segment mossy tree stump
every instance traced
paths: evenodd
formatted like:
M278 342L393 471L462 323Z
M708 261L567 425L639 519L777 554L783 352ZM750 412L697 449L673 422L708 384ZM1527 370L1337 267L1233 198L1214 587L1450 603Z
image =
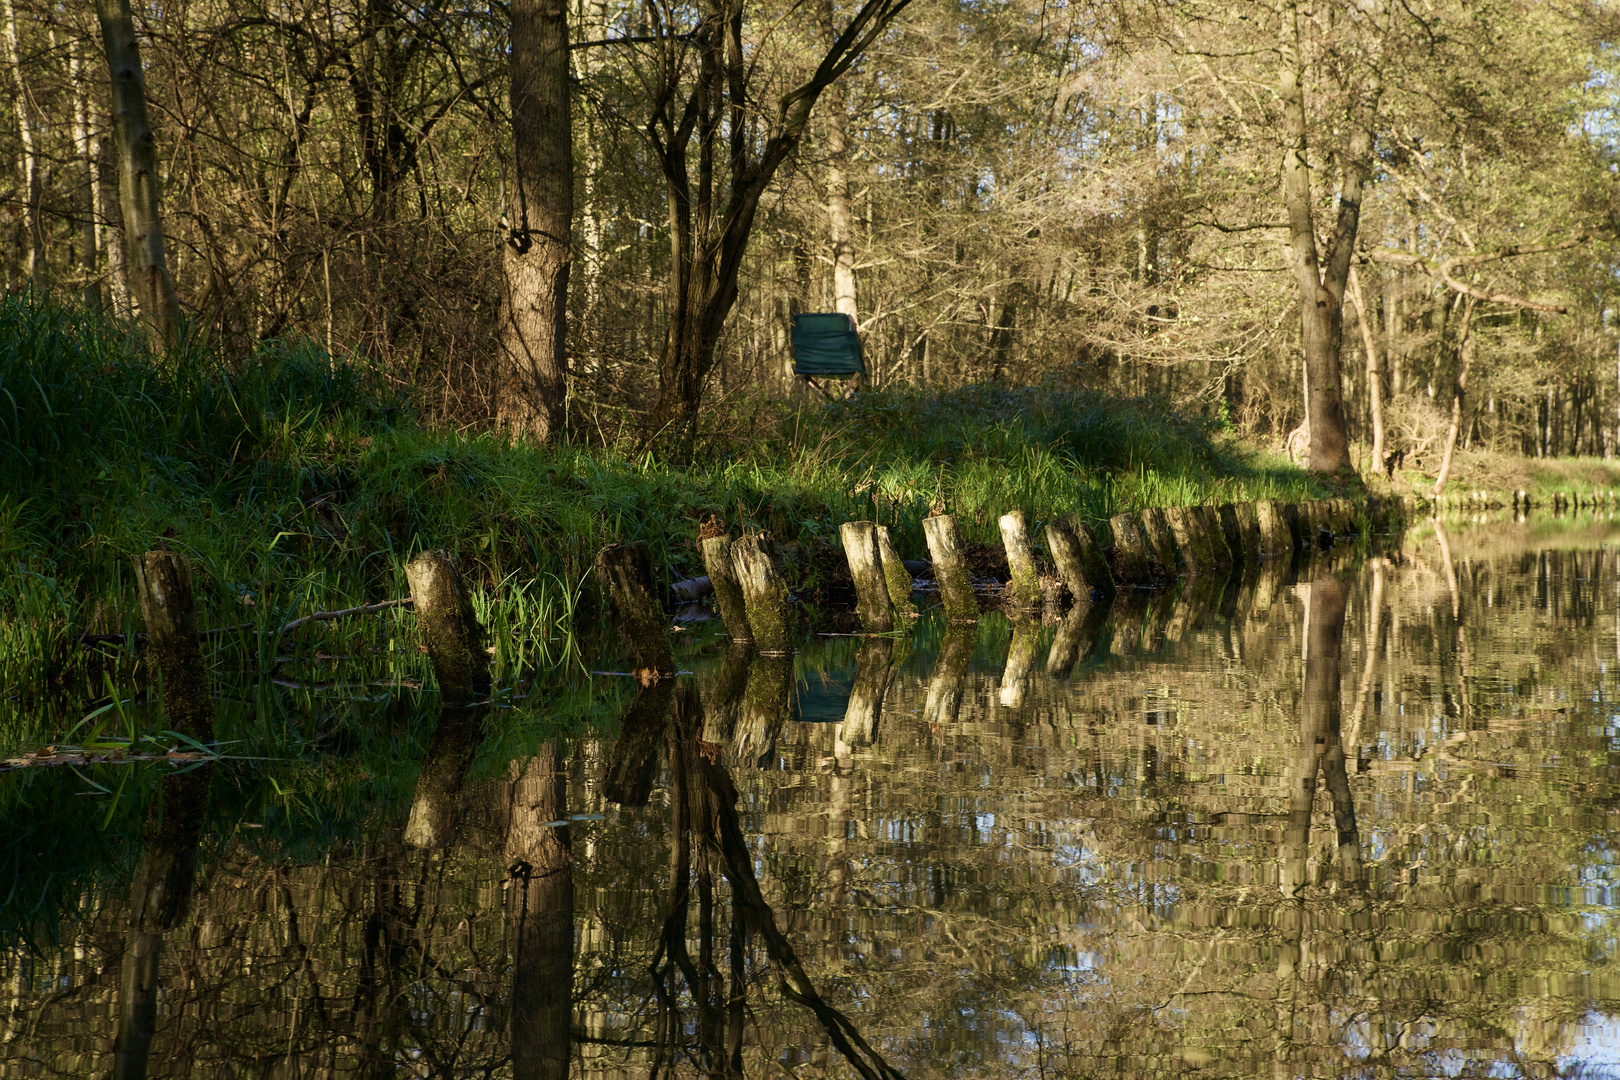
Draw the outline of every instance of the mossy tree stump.
M1182 571L1187 574L1199 574L1215 569L1215 557L1201 523L1190 507L1171 507L1164 510L1173 533Z
M1253 504L1252 509L1257 518L1261 552L1267 555L1277 555L1291 552L1294 547L1293 535L1283 510L1283 503L1278 500L1262 500Z
M1163 508L1151 507L1140 511L1139 518L1153 556L1167 577L1174 577L1179 571L1179 558L1172 530Z
M1228 543L1218 510L1214 506L1203 505L1191 508L1213 555L1214 568L1221 570L1230 569L1235 563L1234 553Z
M877 526L875 530L885 582L894 616L905 618L918 618L919 613L912 599L913 579L894 547L887 527Z
M788 590L785 579L767 538L759 534L751 534L736 540L732 546L732 559L747 611L748 622L753 631L755 644L760 653L767 656L786 656L792 652L792 640Z
M714 591L715 602L728 635L734 642L744 643L753 641L753 632L748 621L742 592L731 557L732 541L727 535L701 539L700 547L706 570Z

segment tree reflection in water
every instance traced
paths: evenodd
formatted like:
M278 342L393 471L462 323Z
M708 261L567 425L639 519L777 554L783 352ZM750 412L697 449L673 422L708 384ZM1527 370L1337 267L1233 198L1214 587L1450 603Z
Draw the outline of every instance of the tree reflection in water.
M670 858L662 927L649 967L658 1004L649 1076L659 1077L689 1060L707 1077L742 1077L744 1068L743 1043L749 993L749 940L759 937L783 997L808 1009L836 1048L861 1077L878 1080L900 1076L865 1039L850 1019L823 999L763 897L737 812L738 795L719 744L705 741L705 707L697 687L685 685L676 690L667 731L666 757L669 764ZM786 718L787 699L779 692L783 658L758 657L743 690L753 721L748 731L779 731ZM721 877L729 888L730 914L724 917L717 889ZM767 700L785 713L775 720L757 715ZM731 703L721 698L710 703L717 714L727 716ZM684 1020L682 1002L692 1001L693 1022ZM725 952L726 973L719 971L719 952ZM694 896L697 907L696 927L690 924ZM696 956L689 945L695 931ZM869 674L867 686L880 677ZM719 941L723 921L725 941Z
M366 715L379 740L362 754L216 764L209 813L171 810L208 801L202 773L165 775L150 808L86 797L66 769L0 776L0 815L22 856L0 849L0 888L8 893L0 1074L523 1077L865 1075L939 1078L1336 1075L1361 1077L1610 1075L1620 1064L1620 885L1614 767L1620 753L1620 572L1611 533L1596 527L1546 540L1532 523L1469 529L1436 522L1364 563L1315 552L1303 564L1076 608L1033 635L989 614L966 634L925 619L910 639L809 640L796 660L765 663L716 639L692 642L681 660L698 675L644 686L579 680L579 696L602 704L600 722L560 727L555 707L441 714L431 698Z

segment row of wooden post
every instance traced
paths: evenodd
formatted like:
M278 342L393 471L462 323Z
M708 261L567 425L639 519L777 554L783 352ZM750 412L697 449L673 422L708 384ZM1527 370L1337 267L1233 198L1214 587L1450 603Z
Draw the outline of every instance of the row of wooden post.
M1275 500L1219 506L1157 508L1117 515L1096 531L1078 520L1055 519L1045 524L1046 546L1059 581L1076 600L1106 600L1121 586L1151 586L1171 577L1225 571L1360 532L1363 527L1384 528L1414 508L1410 500L1368 500L1360 505L1341 499L1288 504ZM165 680L165 710L176 730L204 739L211 737L212 708L201 661L189 566L180 554L157 550L136 560L137 578L151 653ZM469 596L449 551L424 551L407 563L406 573L416 615L445 702L470 703L487 696L491 685L488 656ZM721 535L702 539L701 551L728 636L773 657L793 651L789 591L770 539L759 533L734 539ZM605 547L596 566L621 632L636 653L643 677L671 677L676 671L647 544L635 543ZM870 633L891 632L897 618L917 617L911 573L897 555L887 528L865 520L844 523L839 530L855 587L860 623ZM951 622L975 622L980 611L956 517L942 513L922 522L944 613ZM1045 599L1025 517L1015 510L998 521L1011 579L1004 595L1013 609L1036 610Z
M1046 548L1060 582L1076 600L1106 599L1122 586L1150 587L1179 576L1228 571L1361 532L1365 527L1383 528L1415 507L1411 500L1335 500L1289 503L1273 500L1212 506L1156 508L1117 515L1097 530L1075 519L1054 519L1044 525ZM764 655L786 655L792 648L787 586L768 537L754 533L737 539L719 535L701 540L702 554L723 623L732 640L752 643ZM893 631L897 618L916 617L911 574L896 553L887 528L869 521L852 521L839 528L856 595L856 610L867 633ZM975 622L981 611L967 563L967 551L954 515L943 514L924 519L923 528L944 613L951 622ZM1003 595L1013 609L1034 610L1046 598L1024 514L1014 510L998 520L1011 580ZM628 580L615 584L618 564L649 558L644 544L605 548L600 561L623 626L633 643L648 632L636 628L638 608L655 606L650 563L634 573L646 588L631 588Z

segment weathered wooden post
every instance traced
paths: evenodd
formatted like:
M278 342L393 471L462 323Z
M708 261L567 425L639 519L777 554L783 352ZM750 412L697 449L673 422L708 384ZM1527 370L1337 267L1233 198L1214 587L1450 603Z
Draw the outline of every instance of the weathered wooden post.
M1154 579L1145 541L1136 514L1123 513L1110 518L1109 527L1113 542L1113 564L1116 580L1126 584L1138 585L1151 584Z
M791 627L786 582L766 537L760 534L749 534L733 542L732 558L757 648L763 656L786 656L792 651Z
M999 517L999 525L1011 577L1009 592L1014 605L1020 609L1031 610L1040 608L1042 599L1039 575L1031 548L1026 522L1022 511L1014 510Z
M676 672L667 632L667 619L654 587L650 552L646 544L639 542L609 545L599 552L596 562L597 573L608 588L612 610L621 633L633 651L641 669L654 678L672 677Z
M1258 514L1254 502L1237 503L1235 510L1246 548L1247 562L1259 562L1264 556L1264 545L1262 539Z
M1200 505L1190 509L1206 540L1213 557L1214 568L1221 570L1230 569L1234 564L1234 553L1228 544L1217 508L1207 505Z
M1175 577L1179 572L1179 557L1174 539L1174 534L1163 508L1151 507L1140 511L1139 518L1153 557L1168 577Z
M1276 555L1291 552L1294 548L1293 537L1283 510L1283 503L1278 500L1262 500L1253 504L1253 510L1257 518L1262 553L1269 555Z
M416 619L429 653L443 703L462 706L488 696L491 684L488 654L484 647L483 634L452 553L443 549L419 552L405 567Z
M953 622L977 622L979 611L966 564L965 551L954 515L942 514L925 519L923 525L936 579L947 618Z
M1235 505L1231 503L1225 503L1213 508L1224 539L1235 565L1242 565L1254 559L1253 551L1245 546L1241 523L1238 518Z
M862 626L868 633L890 632L893 628L888 591L875 526L871 521L854 521L841 524L840 536L857 595L857 609Z
M742 592L731 557L732 539L723 535L702 539L699 546L714 592L715 602L728 635L735 642L744 643L753 641L753 631L748 621Z
M203 665L190 566L182 554L156 549L134 559L135 576L146 633L146 651L163 678L162 709L173 730L204 743L213 740L213 707L206 669Z
M895 550L887 527L877 526L876 535L884 577L894 615L903 618L918 618L919 614L912 599L913 581L911 574Z
M1048 548L1058 573L1077 604L1090 601L1111 599L1117 591L1107 562L1084 527L1060 520L1053 520L1046 525L1045 532Z
M1182 572L1188 574L1197 574L1213 570L1216 564L1215 554L1204 529L1192 507L1172 507L1166 509L1166 516L1173 533Z

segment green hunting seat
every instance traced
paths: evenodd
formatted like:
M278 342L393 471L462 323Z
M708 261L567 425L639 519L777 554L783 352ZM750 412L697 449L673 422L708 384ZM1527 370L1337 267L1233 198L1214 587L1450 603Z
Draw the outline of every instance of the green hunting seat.
M794 316L791 339L794 358L794 373L803 377L847 378L866 374L859 336L850 317L839 313L802 313Z

